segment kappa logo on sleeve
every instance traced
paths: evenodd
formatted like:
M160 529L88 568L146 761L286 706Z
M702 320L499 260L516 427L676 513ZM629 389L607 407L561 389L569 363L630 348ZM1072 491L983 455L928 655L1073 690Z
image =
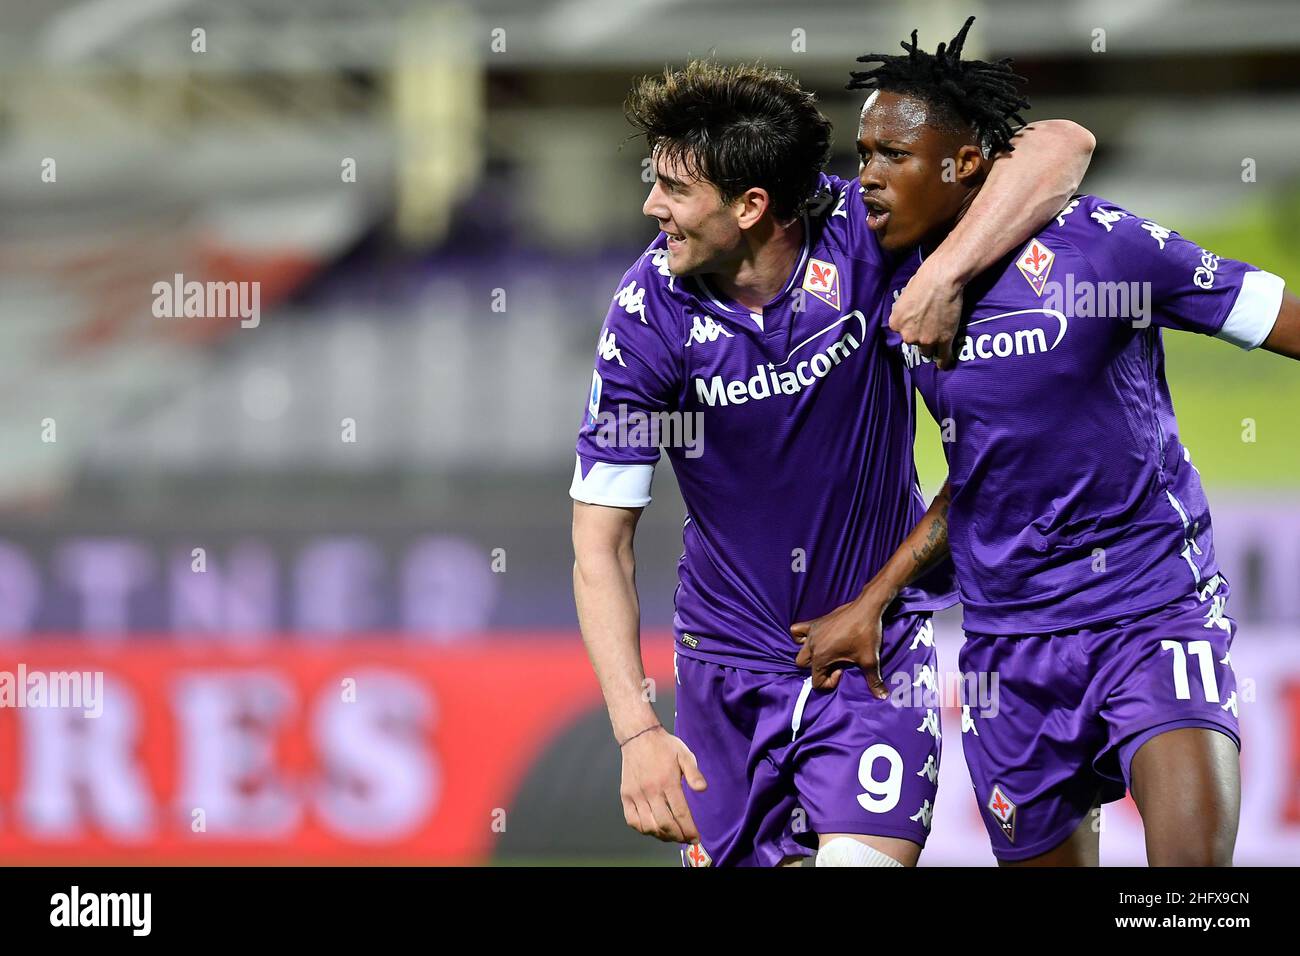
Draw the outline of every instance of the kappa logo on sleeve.
M1003 833L1007 837L1008 841L1014 844L1016 805L1003 793L999 784L995 784L987 807L993 815Z
M1141 223L1140 228L1147 232L1159 245L1160 250L1164 250L1167 240L1171 237L1172 231L1150 220L1146 220Z
M813 258L809 262L803 282L802 288L838 310L840 306L840 293L837 268L834 264Z
M598 345L598 354L604 361L616 361L621 367L627 367L621 355L621 350L617 347L615 334L605 328L602 332Z
M625 310L628 314L637 316L643 324L649 324L646 318L644 301L646 292L646 288L638 288L637 283L634 279L626 286L618 290L612 302Z
M1109 209L1099 208L1090 213L1090 218L1105 228L1106 232L1110 233L1113 229L1114 224L1127 217L1127 213L1116 209Z
M1017 266L1037 296L1042 296L1055 256L1053 252L1041 244L1037 239L1033 239L1017 259Z

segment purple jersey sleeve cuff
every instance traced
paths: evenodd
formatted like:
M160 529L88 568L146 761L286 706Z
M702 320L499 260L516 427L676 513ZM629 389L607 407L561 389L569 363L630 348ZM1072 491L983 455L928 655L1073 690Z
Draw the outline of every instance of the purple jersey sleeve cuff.
M570 489L570 496L575 500L590 504L630 508L647 506L651 500L650 491L654 468L654 464L642 463L621 464L596 461L584 461L580 454L576 459L574 476ZM584 463L588 466L584 473Z
M1245 273L1233 307L1216 336L1247 350L1255 349L1265 341L1272 330L1280 310L1285 284L1282 278L1266 271L1258 270Z

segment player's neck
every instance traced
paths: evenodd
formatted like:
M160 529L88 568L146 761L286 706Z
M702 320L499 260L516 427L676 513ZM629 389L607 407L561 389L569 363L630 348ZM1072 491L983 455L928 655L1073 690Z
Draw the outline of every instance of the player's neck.
M746 247L730 269L708 276L721 292L746 309L761 314L764 308L787 284L801 254L804 237L803 220L801 216L785 227L774 223L756 228L766 232L746 236Z
M964 217L980 191L978 187L970 190L963 199L961 204L952 218L929 234L920 244L922 258L928 258L942 243Z

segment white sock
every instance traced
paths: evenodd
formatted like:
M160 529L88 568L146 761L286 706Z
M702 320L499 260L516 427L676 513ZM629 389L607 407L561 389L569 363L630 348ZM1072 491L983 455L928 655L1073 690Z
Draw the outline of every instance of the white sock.
M866 844L848 837L836 837L820 848L815 859L815 866L862 867L903 867L902 863Z

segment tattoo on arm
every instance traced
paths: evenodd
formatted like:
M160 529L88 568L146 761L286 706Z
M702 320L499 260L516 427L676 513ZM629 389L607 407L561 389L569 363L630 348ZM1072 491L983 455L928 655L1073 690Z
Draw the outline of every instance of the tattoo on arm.
M946 483L929 510L933 513L928 525L926 537L919 547L914 545L911 550L914 565L913 574L920 573L933 561L940 547L946 545L948 525L947 520L950 503L950 493Z
M928 565L935 555L936 545L946 536L947 526L946 518L941 515L936 515L930 523L926 539L920 547L913 546L912 555L915 565L915 570L919 572Z

